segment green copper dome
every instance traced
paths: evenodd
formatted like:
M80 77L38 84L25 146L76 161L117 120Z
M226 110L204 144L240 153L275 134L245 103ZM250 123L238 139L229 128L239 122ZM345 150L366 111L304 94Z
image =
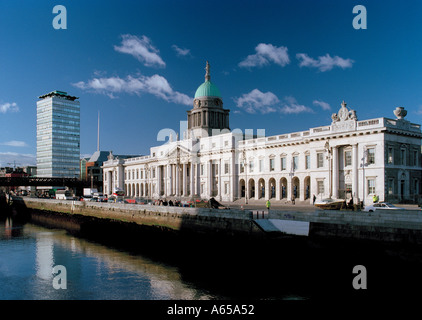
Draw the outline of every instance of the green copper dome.
M204 97L217 97L221 98L221 95L219 90L216 85L215 85L210 81L205 81L204 83L200 85L196 91L195 96L195 98Z
M205 82L198 87L195 94L195 99L201 97L216 97L221 98L221 95L219 90L210 80L210 67L208 61L207 61L205 70L206 68Z

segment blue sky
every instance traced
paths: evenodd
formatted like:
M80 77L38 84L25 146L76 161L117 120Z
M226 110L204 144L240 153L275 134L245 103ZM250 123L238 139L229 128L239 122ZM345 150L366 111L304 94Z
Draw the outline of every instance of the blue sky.
M399 105L408 109L407 119L415 123L422 123L422 28L420 24L422 1L217 1L106 1L36 1L0 0L0 167L16 161L17 165L35 164L36 148L36 102L39 95L55 90L65 91L81 98L81 155L91 155L97 148L97 113L101 118L101 150L112 150L116 154L148 154L150 147L162 144L157 139L158 132L166 127L179 132L179 121L186 121L186 111L192 108L192 99L197 88L204 80L206 60L211 64L211 81L218 86L223 97L224 107L230 109L230 125L232 129L265 129L267 135L287 133L330 124L330 115L338 110L343 99L356 111L359 120L380 117L394 117L392 110ZM54 30L52 23L55 16L52 12L54 5L65 5L67 12L67 29ZM356 15L352 11L355 5L364 5L367 11L367 30L354 30L352 22Z

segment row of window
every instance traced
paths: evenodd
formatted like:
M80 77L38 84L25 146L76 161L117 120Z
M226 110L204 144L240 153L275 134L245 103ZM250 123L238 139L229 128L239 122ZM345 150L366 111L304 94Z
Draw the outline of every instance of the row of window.
M395 158L395 152L396 150L392 147L388 147L387 150L387 163L392 165L396 164L401 165L418 166L418 155L419 151L415 149L409 151L409 163L407 163L407 149L404 147L400 148L399 152L398 163L396 163Z
M316 163L316 168L324 168L324 158L328 158L327 157L325 152L317 152ZM366 164L375 164L375 148L367 148L367 159ZM344 153L344 167L352 166L352 151L347 149ZM295 154L292 158L291 168L294 170L299 170L299 156ZM280 170L282 171L287 170L287 157L283 156L280 159ZM311 159L309 154L305 154L305 170L311 169ZM269 171L275 171L275 158L269 158ZM258 159L258 172L264 172L264 159ZM255 164L254 160L250 160L248 167L250 173L253 173L255 168ZM242 162L240 165L240 173L244 173L244 166Z

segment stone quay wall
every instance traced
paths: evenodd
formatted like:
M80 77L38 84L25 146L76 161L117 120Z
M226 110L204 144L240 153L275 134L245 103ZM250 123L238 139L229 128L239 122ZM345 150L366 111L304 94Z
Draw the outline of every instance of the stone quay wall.
M29 209L34 209L32 215L37 215L40 211L65 214L69 217L80 215L81 216L121 221L173 231L190 232L203 234L233 236L242 235L260 238L266 237L275 238L291 237L289 235L278 232L264 232L253 220L256 216L253 211L232 209L224 210L201 208L194 208L112 203L104 203L28 198L14 199L15 203ZM340 239L365 240L413 244L422 244L422 210L378 210L374 212L367 212L320 210L314 211L299 212L295 211L272 211L264 217L272 219L303 221L309 222L309 239Z
M109 203L78 201L29 198L25 198L27 197L13 200L28 209L64 213L70 215L79 215L104 219L116 220L124 222L133 222L140 225L150 226L178 231L184 231L200 233L220 233L226 235L263 235L263 233L253 222L250 218L250 211L228 209L222 210L203 208L177 207L145 205L118 203Z

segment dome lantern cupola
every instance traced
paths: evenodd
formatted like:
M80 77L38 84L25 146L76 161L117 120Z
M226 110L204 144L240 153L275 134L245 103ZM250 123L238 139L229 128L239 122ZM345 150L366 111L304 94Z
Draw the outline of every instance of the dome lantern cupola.
M223 101L218 87L211 82L210 65L207 60L205 70L205 82L200 85L195 92L194 101L194 108L188 112L188 128L191 133L190 136L200 138L198 137L210 136L221 130L225 129L229 130L229 110L223 108Z

